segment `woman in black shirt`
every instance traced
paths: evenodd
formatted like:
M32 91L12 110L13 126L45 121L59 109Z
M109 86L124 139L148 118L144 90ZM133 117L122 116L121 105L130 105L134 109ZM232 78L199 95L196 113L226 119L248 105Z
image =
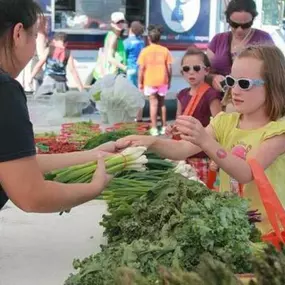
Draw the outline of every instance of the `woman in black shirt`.
M0 209L5 204L9 197L18 207L27 212L39 212L43 213L63 211L93 199L102 192L111 178L105 171L103 155L116 150L115 143L109 143L91 151L56 155L36 155L33 130L28 113L26 98L23 88L15 79L34 55L36 46L37 26L37 19L41 12L39 6L32 0L0 0L0 131L1 135L0 144ZM91 183L87 184L73 184L67 185L54 182L44 181L43 174L52 170L86 162L98 159L98 168Z

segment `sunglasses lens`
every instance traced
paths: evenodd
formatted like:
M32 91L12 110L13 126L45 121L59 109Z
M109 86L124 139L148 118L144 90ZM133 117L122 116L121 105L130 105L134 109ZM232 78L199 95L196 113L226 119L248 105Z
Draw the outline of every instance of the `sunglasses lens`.
M226 85L229 87L233 87L235 84L235 80L231 77L227 76L229 77L226 77Z
M199 72L201 70L201 66L197 65L195 65L194 67L193 65L193 69L195 72Z
M252 21L244 24L242 24L240 25L242 29L247 29L251 27L253 23Z
M243 29L247 29L251 27L253 23L253 21L251 21L247 23L241 24L242 23L237 23L231 20L228 21L228 22L231 27L235 29L239 28L240 27Z
M188 66L183 66L182 68L183 72L189 72L190 71L190 67Z
M239 27L239 24L230 20L229 19L229 24L231 27L235 29Z
M250 81L245 79L240 79L238 82L240 88L246 90L250 88Z

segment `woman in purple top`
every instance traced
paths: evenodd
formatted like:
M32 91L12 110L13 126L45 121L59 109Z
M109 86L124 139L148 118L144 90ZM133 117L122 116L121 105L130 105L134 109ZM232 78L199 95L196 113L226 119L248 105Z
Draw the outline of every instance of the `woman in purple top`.
M245 47L252 44L274 44L274 43L270 35L264 31L252 28L254 20L258 14L254 0L231 0L227 7L225 13L227 21L231 29L231 31L218 34L213 38L208 47L207 54L211 62L212 70L213 74L207 76L207 82L217 90L224 91L221 83L225 79L224 76L230 74L232 65L235 55L241 51Z

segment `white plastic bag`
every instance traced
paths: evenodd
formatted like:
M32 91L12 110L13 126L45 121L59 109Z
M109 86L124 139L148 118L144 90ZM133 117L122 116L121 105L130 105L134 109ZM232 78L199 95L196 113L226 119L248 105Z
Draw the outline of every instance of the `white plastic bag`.
M144 107L145 103L144 96L125 76L121 75L107 75L101 79L96 82L94 86L90 91L91 99L94 100L94 94L98 94L100 91L100 113L104 123L108 124L112 124L122 122L132 122L136 117L139 110Z
M55 111L63 117L77 117L81 115L82 113L82 109L83 109L89 105L90 101L89 96L87 92L71 91L69 91L65 93L56 93L52 95L53 106L54 106Z
M93 84L89 91L90 99L95 102L101 101L101 93L104 92L104 96L112 96L112 94L114 91L114 87L116 79L117 76L113 74L109 74L100 79L97 80L94 85Z

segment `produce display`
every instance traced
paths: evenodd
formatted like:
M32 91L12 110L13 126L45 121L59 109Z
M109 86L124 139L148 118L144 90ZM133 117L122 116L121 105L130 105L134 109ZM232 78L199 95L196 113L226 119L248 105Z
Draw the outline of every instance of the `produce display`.
M82 150L92 149L104 143L111 141L115 141L123 137L134 134L146 134L148 127L148 125L143 123L132 123L116 124L112 127L108 129L106 133L102 133L99 125L91 122L80 122L78 123L63 124L59 135L53 132L48 133L36 134L35 137L35 142L38 149L38 153L43 154L48 154L65 153L77 151Z
M117 205L115 200L109 201L109 214L105 215L101 224L105 227L105 235L108 240L108 245L102 247L102 251L89 257L82 261L75 260L74 267L79 270L66 281L65 285L115 284L116 272L118 268L126 266L139 272L147 280L147 284L156 284L159 279L158 266L179 270L192 271L198 266L203 255L207 253L215 259L224 263L235 273L246 273L252 271L252 265L250 261L254 251L250 240L251 230L251 225L248 220L248 205L246 201L234 195L217 193L210 191L200 183L186 179L179 174L166 173L165 177L144 195L137 199L131 204Z
M260 258L253 261L253 265L254 271L256 277L256 281L252 281L249 285L281 285L285 284L285 248L283 244L280 251L276 251L273 246L269 246L264 249L264 253L260 255Z
M58 137L56 136L58 135L54 132L45 132L43 133L39 133L35 134L35 140L36 142L39 141L51 139Z
M112 130L114 131L110 131L91 138L87 141L83 148L85 150L89 150L94 148L100 146L100 145L110 141L115 141L126 136L136 134L138 133L134 130L117 130L119 131Z
M39 154L51 154L64 153L68 153L78 151L80 150L80 147L77 145L73 143L63 142L58 141L55 139L49 139L45 140L42 140L37 142L36 145Z
M95 136L100 134L101 132L100 126L99 124L95 124L91 121L87 121L89 122L80 122L67 124L63 124L61 127L60 135L59 135L58 139L62 141L74 143L82 144L86 143L86 141Z
M156 284L161 285L165 284L170 285L241 285L244 283L228 269L225 264L213 259L210 255L206 254L201 257L201 262L197 267L195 271L189 272L184 271L177 269L168 269L164 267L160 267L158 270L158 280ZM136 270L124 267L117 269L115 279L115 284L120 285L149 285L148 281L140 274Z
M262 220L258 210L249 210L249 205L247 201L233 194L210 191L199 181L193 168L184 162L175 162L164 160L142 147L127 149L121 153L112 155L105 159L107 172L116 175L98 199L105 199L108 205L108 213L103 216L100 224L104 227L104 235L107 240L107 245L101 245L101 252L93 254L83 260L76 259L73 264L76 271L66 280L65 285L208 285L278 285L285 284L285 248L277 252L273 246L269 246L261 242L261 234L254 225ZM147 132L148 126L132 123L116 124L102 133L97 125L88 122L79 124L68 124L62 127L62 131L60 138L53 133L37 135L36 140L41 153L57 153L92 149L104 143L117 140L129 135ZM66 183L90 183L97 166L96 161L59 170L46 174L46 179ZM75 134L79 137L78 141L73 140ZM68 141L60 141L64 136Z
M239 285L246 284L242 281L222 263L213 259L212 257L206 254L201 257L201 261L195 271L189 272L178 270L172 270L162 267L158 268L158 282L155 284L162 285ZM273 246L269 246L264 251L263 255L258 259L254 258L253 262L254 272L257 279L249 281L248 285L281 285L285 284L285 248L282 249L281 252L277 252ZM115 285L149 285L148 281L140 274L136 270L124 267L117 269L115 280Z
M83 144L94 137L104 134L100 128L101 125L95 124L91 121L87 122L82 122L67 124L62 125L60 134L59 138L64 141L81 143ZM111 132L114 136L118 132L118 136L123 137L119 135L121 130L122 135L126 131L126 135L131 134L144 134L148 131L149 127L149 123L118 123L106 129L106 133Z

